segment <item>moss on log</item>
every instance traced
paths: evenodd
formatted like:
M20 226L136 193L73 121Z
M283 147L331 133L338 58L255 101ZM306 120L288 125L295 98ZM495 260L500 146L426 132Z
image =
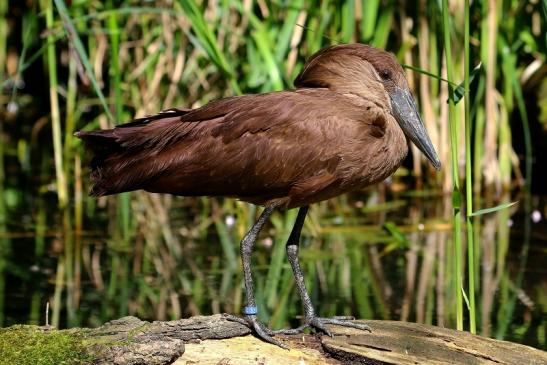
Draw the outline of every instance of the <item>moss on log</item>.
M124 317L94 329L81 328L62 330L33 326L15 326L0 330L0 364L111 364L126 365L149 364L154 365L177 364L373 364L547 364L547 353L524 345L490 339L464 332L420 324L392 321L365 321L374 329L371 333L335 326L329 326L335 337L312 335L279 336L291 349L287 351L254 338L246 327L224 319L222 315L214 315L164 322L146 322L133 317Z

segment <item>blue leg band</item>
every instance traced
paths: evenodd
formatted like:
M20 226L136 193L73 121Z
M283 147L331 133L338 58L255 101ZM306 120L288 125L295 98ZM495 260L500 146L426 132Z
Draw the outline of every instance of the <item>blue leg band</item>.
M257 307L255 306L245 306L243 311L245 315L256 315L258 312Z

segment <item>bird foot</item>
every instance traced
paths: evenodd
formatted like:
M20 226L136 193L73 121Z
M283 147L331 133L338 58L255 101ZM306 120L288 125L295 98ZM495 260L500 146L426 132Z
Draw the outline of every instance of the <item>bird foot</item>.
M316 333L323 333L333 338L333 334L326 327L327 324L329 324L353 328L365 331L372 332L371 328L365 324L353 322L356 318L349 316L337 316L330 318L324 318L315 316L306 319L306 323L298 328L292 329L284 329L276 331L271 331L275 334L291 335L296 334L302 333L305 328L309 328L313 329Z
M256 315L245 315L244 317L240 317L228 314L224 314L224 318L229 321L236 322L248 327L259 339L288 350L289 348L288 346L273 338L274 334L282 334L284 330L276 331L271 330L267 327L257 319Z

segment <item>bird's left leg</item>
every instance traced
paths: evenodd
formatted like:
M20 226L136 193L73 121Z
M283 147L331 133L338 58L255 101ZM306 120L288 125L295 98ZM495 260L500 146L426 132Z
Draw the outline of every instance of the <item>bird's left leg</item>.
M225 319L243 324L250 328L260 339L281 347L287 349L289 348L271 336L275 333L269 329L257 319L257 308L254 293L251 266L251 257L254 245L261 230L264 224L271 215L277 206L273 205L266 207L256 222L242 240L240 246L240 252L243 265L247 304L244 308L245 317L243 318L231 315L225 315Z
M311 300L305 285L303 272L300 266L298 257L299 251L299 244L301 232L309 206L305 206L300 208L294 225L286 245L286 252L293 271L294 276L304 309L305 315L305 324L299 328L286 330L276 331L284 334L299 333L306 327L311 327L332 337L332 333L324 326L327 324L332 324L364 330L371 331L370 327L363 324L353 322L354 317L345 317L323 318L316 316Z

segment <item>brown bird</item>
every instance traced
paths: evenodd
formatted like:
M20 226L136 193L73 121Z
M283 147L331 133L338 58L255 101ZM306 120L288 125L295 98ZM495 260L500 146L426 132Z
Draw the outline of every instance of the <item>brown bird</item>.
M142 189L146 191L184 196L228 196L265 207L260 217L240 243L247 302L244 318L228 315L226 318L246 324L261 338L276 345L286 347L271 336L276 334L258 321L251 271L251 253L260 230L275 209L301 208L285 248L305 311L304 326L282 333L296 333L307 326L330 335L324 324L335 324L368 330L368 326L353 322L348 318L317 318L306 288L298 259L300 233L310 204L321 201L380 182L395 172L408 152L407 140L411 139L438 170L441 164L424 127L411 94L402 68L391 53L362 44L348 44L328 47L318 52L309 59L295 81L296 90L232 97L214 101L198 109L171 109L107 130L75 133L95 153L91 163L92 196L101 196Z

